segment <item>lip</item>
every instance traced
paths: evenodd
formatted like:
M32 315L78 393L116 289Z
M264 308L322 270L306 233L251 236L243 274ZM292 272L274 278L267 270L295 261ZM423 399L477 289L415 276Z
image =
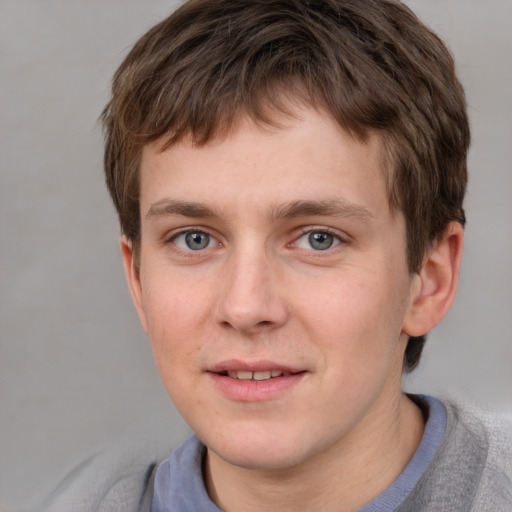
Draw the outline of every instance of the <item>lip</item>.
M304 370L268 360L252 361L244 361L232 359L220 362L208 368L207 373L211 379L215 387L222 395L231 400L241 402L263 402L277 399L290 392L302 381L307 372ZM226 373L227 371L261 371L278 370L287 374L285 375L261 381L251 380L241 380L229 377Z
M207 372L218 374L222 372L233 371L249 371L253 372L260 371L279 370L287 373L296 374L304 371L303 368L294 367L269 360L246 361L235 359L230 359L215 364L207 368Z

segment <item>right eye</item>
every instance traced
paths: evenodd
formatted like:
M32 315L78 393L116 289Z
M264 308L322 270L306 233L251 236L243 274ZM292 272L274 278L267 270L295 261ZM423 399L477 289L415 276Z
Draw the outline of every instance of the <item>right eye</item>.
M198 230L192 230L190 231L182 232L176 235L172 238L172 242L180 249L186 251L199 251L213 247L219 244L217 240L209 234Z

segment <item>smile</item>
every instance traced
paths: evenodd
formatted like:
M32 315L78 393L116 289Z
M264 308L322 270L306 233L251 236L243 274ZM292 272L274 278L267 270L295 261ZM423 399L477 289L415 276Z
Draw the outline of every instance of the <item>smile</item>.
M262 381L284 376L288 376L292 373L279 370L266 370L264 371L231 371L221 372L220 375L228 376L233 379Z
M253 362L249 363L238 360L229 360L210 367L207 373L213 385L224 397L237 402L262 402L281 398L292 391L303 379L308 372L302 369L284 366L279 363L268 361Z

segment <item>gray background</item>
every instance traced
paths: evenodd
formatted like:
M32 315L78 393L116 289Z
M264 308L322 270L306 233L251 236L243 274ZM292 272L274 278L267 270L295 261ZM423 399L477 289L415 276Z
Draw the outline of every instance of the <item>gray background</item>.
M118 249L118 226L103 184L101 135L96 119L106 101L111 75L134 40L174 8L175 2L159 0L0 0L0 383L0 507L10 508L51 486L84 455L120 436L153 426L165 427L176 440L188 433L163 390L153 365L150 347L137 322L124 281ZM457 59L461 79L467 90L474 140L470 157L471 180L467 200L468 222L465 257L459 296L446 321L431 334L420 370L404 381L407 390L463 396L489 409L512 410L512 200L512 64L512 2L508 0L412 0L407 2L446 39Z

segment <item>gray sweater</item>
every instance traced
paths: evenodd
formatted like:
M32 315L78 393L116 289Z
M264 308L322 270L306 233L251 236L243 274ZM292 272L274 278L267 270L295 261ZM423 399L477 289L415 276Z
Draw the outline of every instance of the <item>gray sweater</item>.
M443 401L447 411L447 427L442 441L431 462L410 494L398 508L396 512L480 512L484 511L501 512L512 512L512 422ZM77 467L56 490L44 506L36 509L54 512L150 512L153 489L153 482L157 466L168 454L150 441L118 446L104 453L92 457Z

